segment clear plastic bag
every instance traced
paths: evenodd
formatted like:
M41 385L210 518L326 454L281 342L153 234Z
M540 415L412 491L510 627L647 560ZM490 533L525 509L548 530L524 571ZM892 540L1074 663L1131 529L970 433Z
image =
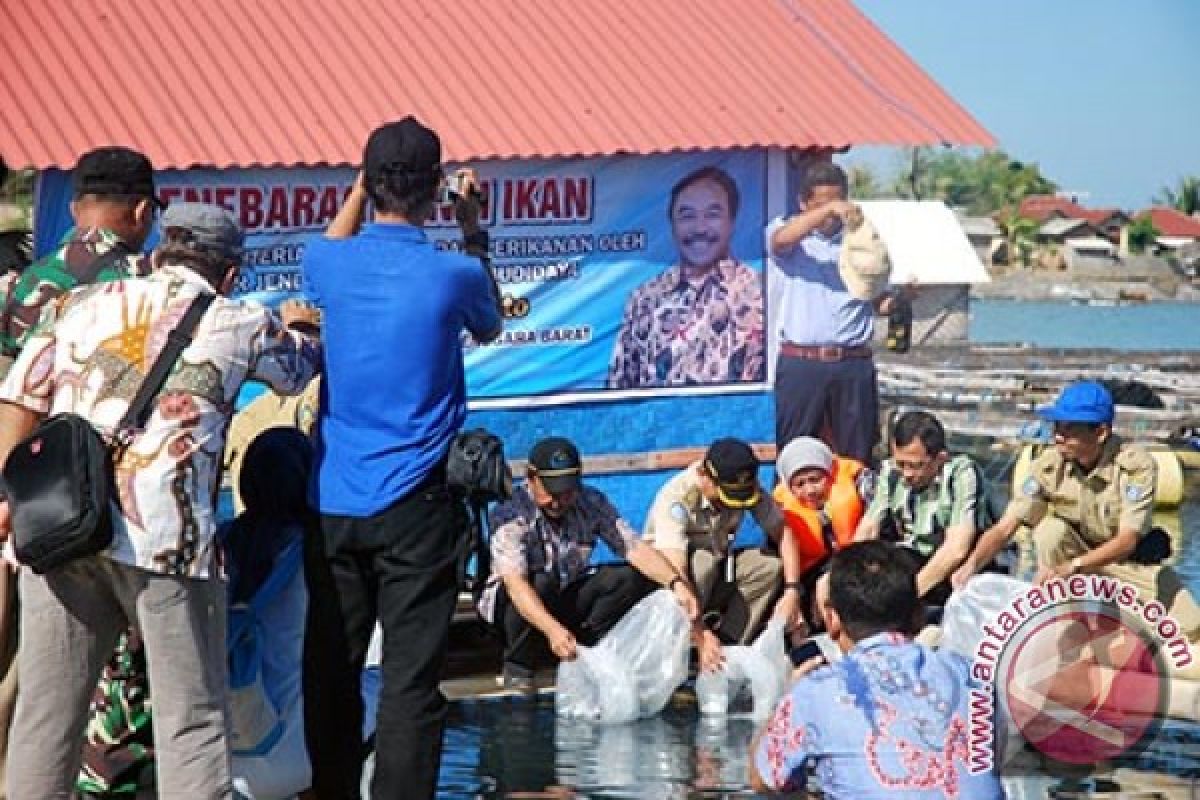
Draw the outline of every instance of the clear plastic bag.
M723 649L726 664L720 671L700 673L696 682L697 701L702 714L745 713L756 719L766 719L786 689L792 666L786 651L783 621L773 619L762 634L750 646L728 646Z
M984 573L971 578L963 589L952 594L944 608L940 646L972 659L984 634L983 626L992 622L1018 597L1023 595L1031 588L1031 584L1002 574Z
M576 660L559 664L557 677L556 710L562 716L609 724L617 724L657 714L667 703L675 689L686 679L689 642L689 622L670 591L659 590L646 597L627 613L595 647L578 647Z

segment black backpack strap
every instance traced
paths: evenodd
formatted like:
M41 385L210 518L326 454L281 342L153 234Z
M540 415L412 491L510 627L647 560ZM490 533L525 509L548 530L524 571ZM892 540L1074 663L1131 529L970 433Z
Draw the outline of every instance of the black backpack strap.
M118 425L114 437L118 444L124 444L125 440L144 425L149 411L151 401L159 392L183 350L191 343L195 329L215 297L211 292L203 292L195 297L177 327L168 335L167 342L139 387L125 414Z

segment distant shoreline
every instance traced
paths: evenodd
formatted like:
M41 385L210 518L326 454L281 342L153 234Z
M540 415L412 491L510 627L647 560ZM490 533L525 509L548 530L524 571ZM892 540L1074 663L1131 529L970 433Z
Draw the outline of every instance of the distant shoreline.
M969 293L972 299L1054 302L1068 304L1108 306L1117 305L1158 304L1200 304L1200 287L1176 277L1147 280L1100 280L1090 277L1084 278L1061 274L1030 271L1023 271L992 278L992 283L973 285Z

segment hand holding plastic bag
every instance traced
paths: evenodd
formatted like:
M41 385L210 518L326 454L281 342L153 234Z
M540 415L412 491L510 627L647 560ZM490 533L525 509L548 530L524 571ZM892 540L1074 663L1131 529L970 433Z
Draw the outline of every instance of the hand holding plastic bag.
M574 661L560 663L557 676L556 709L559 715L609 724L618 724L657 714L666 704L674 690L686 679L689 642L689 622L670 591L658 590L642 600L594 647L577 646L577 657Z
M747 712L755 719L766 719L785 691L792 666L786 652L783 619L774 619L751 646L725 646L725 666L722 670L701 673L696 682L697 700L702 714L744 713L742 698L749 694L750 707Z

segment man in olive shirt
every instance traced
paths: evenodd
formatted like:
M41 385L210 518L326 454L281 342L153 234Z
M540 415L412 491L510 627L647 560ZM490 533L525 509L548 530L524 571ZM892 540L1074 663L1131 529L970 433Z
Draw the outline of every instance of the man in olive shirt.
M1146 534L1150 532L1157 476L1156 463L1145 450L1113 434L1114 405L1108 390L1097 382L1083 381L1065 387L1054 405L1039 410L1042 417L1054 423L1054 446L1035 459L1030 474L1000 521L985 534L966 562L953 576L954 587L959 587L1010 540L1022 524L1032 526L1039 567L1036 584L1081 573L1103 573L1133 586L1145 601L1159 601L1193 644L1193 653L1200 653L1195 643L1200 641L1200 608L1175 571L1148 553ZM1200 677L1200 658L1193 658L1187 673Z
M715 669L720 663L720 639L745 644L757 634L766 620L773 598L779 597L774 613L790 627L796 619L799 606L799 562L781 511L771 496L760 489L757 474L759 463L751 447L738 439L715 440L702 459L679 473L660 489L650 510L644 537L693 582L701 606L712 623L695 634L702 670ZM756 549L733 551L732 543L747 509L778 550L779 556ZM785 590L780 594L781 578Z

